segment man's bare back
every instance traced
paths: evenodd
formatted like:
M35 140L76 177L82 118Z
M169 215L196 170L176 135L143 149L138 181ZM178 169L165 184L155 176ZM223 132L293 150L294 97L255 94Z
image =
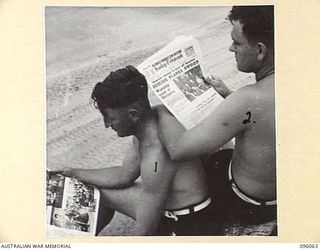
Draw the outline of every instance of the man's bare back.
M243 94L253 96L252 101L252 106L248 110L249 114L244 114L243 122L247 123L247 129L240 134L236 136L236 141L232 161L232 168L233 178L241 190L254 197L266 200L274 200L276 197L276 181L275 129L275 117L274 94L274 75L270 75L253 85L246 86Z

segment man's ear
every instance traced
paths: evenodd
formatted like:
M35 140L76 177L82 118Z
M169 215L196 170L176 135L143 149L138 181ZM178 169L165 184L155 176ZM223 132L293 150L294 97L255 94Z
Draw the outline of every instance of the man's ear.
M141 116L140 112L138 112L140 111L134 108L129 108L128 110L129 118L134 122L138 122L136 121L140 120Z
M260 42L258 42L257 45L257 51L258 51L257 55L257 59L260 61L264 60L266 58L268 50L266 45L264 43Z

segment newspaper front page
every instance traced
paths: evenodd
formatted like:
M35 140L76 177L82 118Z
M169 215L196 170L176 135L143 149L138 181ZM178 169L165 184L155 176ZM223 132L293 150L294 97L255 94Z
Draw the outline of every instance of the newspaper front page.
M177 38L173 41L143 62L137 67L140 73L144 74L149 85L155 94L186 129L190 129L202 121L220 104L223 99L214 89L212 86L204 82L203 77L210 76L204 65L202 55L198 41L191 36L182 36Z
M63 176L59 174L47 174L46 201L46 212L47 236L94 236L96 233L96 229L100 196L99 190L89 185L84 184L76 179Z

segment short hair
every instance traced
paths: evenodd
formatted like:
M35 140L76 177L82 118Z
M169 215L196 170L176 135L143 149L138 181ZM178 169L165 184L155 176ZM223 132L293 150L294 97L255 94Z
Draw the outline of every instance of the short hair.
M103 82L98 82L95 86L92 93L91 98L94 102L95 107L100 110L107 108L121 108L129 105L139 100L147 98L147 91L148 93L147 83L145 77L133 66L129 65L124 68L111 72L104 80Z
M228 16L231 23L234 21L239 21L243 26L243 32L249 41L259 42L260 41L264 43L268 46L272 46L273 48L274 42L274 7L271 5L263 5L261 6L233 6L233 7Z

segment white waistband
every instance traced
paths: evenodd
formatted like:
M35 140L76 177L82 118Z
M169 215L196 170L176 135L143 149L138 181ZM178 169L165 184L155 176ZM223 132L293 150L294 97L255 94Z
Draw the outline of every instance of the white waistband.
M191 208L193 209L188 208L179 210L167 211L165 209L164 214L164 215L169 218L175 218L173 217L178 216L190 214L190 213L199 211L207 207L211 202L211 198L209 196L205 201L193 207Z
M230 160L228 172L228 177L231 182L232 180L231 186L233 190L238 197L247 202L256 205L262 205L264 204L268 206L273 205L275 205L277 203L276 200L271 201L267 201L263 202L257 201L253 199L242 193L236 185L236 184L233 179L231 169L232 160L231 162Z

